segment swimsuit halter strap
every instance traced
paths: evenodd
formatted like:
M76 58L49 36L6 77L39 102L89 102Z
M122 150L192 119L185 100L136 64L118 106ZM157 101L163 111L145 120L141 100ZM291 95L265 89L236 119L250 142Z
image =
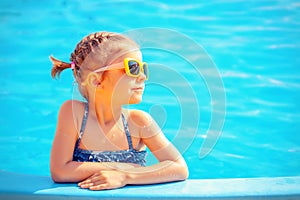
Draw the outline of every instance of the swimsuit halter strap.
M121 117L122 115L122 120L126 135L129 147L130 150L134 149L133 148L133 146L129 130L128 125L128 124L123 113L122 113Z
M89 110L88 105L88 103L85 103L85 108L84 115L83 117L80 131L79 136L75 144L74 150L75 149L77 149L79 145L84 131L86 124L88 116L88 108Z
M88 104L89 103L85 103L85 108L84 115L82 121L81 129L80 130L79 138L80 140L83 134L84 130L85 129L88 116L89 109Z

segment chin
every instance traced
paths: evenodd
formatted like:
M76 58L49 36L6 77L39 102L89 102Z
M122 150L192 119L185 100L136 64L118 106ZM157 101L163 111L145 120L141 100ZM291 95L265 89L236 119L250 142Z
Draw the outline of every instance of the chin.
M133 97L129 100L129 104L137 104L141 103L142 99L142 96L138 97Z

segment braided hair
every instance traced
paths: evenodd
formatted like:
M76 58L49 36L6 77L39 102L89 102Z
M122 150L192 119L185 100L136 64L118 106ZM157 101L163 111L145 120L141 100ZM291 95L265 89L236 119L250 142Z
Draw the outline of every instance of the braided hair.
M129 51L135 50L139 49L138 45L133 41L127 37L123 35L109 32L97 32L89 35L83 38L76 46L75 50L71 54L70 59L71 63L64 62L57 59L52 56L49 57L53 64L52 68L51 73L52 78L59 78L61 72L68 68L72 68L75 78L81 78L84 70L95 70L95 68L103 67L109 64L119 55L123 52L123 54Z

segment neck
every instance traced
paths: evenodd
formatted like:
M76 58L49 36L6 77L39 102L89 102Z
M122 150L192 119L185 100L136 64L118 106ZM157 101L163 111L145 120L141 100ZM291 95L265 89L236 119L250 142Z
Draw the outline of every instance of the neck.
M104 127L110 124L115 123L119 120L122 112L122 106L120 105L114 105L111 103L106 103L102 101L91 101L90 103L89 101L89 106L91 113L91 114L95 115L95 116L100 124L100 126Z

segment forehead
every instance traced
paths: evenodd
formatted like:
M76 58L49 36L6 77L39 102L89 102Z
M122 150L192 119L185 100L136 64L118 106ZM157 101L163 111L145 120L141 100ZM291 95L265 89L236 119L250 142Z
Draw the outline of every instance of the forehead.
M141 51L137 50L139 51L134 51L126 53L116 59L114 62L119 62L123 60L125 58L129 58L127 57L132 58L134 58L138 60L142 61L142 55Z

